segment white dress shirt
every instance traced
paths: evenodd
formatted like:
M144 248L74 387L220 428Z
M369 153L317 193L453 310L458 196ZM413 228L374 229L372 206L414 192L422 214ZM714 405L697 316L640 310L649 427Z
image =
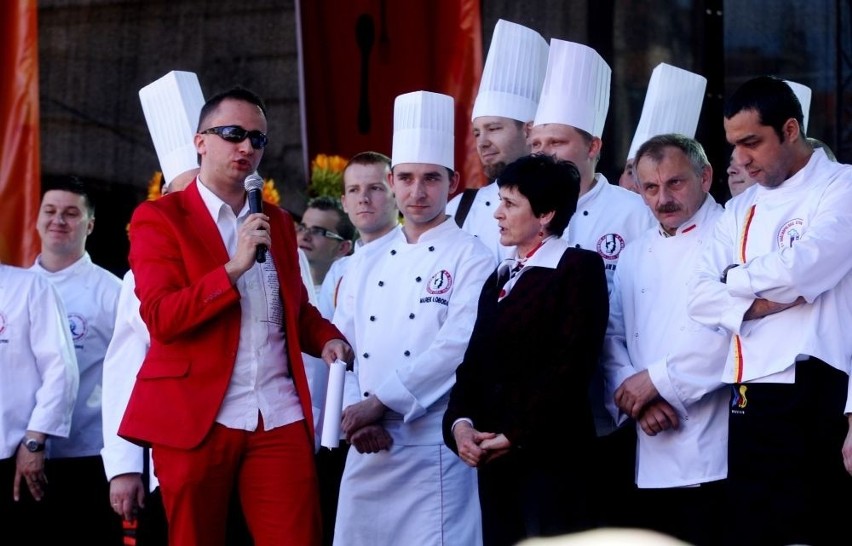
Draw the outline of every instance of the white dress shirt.
M230 383L216 419L221 424L230 428L253 431L258 427L258 410L263 418L266 431L304 418L296 391L288 371L286 345L283 323L283 309L277 275L272 254L268 252L266 261L261 264L256 263L237 280L236 287L240 294L241 320L237 355ZM247 201L238 215L202 183L197 184L201 197L216 224L229 255L233 257L236 250L238 229L250 213Z

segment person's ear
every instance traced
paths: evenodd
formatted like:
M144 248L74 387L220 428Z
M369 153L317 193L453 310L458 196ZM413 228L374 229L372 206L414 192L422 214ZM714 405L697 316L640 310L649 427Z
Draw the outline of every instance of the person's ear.
M352 241L346 240L341 242L338 252L339 256L347 256L351 252L352 248Z

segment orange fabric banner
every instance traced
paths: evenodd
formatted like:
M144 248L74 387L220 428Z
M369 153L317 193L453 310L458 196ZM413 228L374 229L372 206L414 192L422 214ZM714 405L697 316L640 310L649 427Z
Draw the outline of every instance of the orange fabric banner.
M2 208L0 215L0 262L21 266L31 266L38 252L39 243L35 225L40 195L39 110L37 18L37 0L12 0L3 8L4 13L0 21L0 201Z
M461 174L461 187L478 187L485 183L472 134L471 114L483 66L480 0L410 0L404 1L350 0L310 0L297 2L300 21L302 61L305 146L310 159L321 153L349 157L367 149L391 155L394 98L398 95L413 91L424 90L447 94L455 98L455 167Z

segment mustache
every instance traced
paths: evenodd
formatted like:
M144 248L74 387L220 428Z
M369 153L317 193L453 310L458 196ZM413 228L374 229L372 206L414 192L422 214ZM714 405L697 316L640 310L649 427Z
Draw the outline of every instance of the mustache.
M656 207L656 211L660 213L672 213L677 212L681 210L681 208L678 204L674 203L666 203Z

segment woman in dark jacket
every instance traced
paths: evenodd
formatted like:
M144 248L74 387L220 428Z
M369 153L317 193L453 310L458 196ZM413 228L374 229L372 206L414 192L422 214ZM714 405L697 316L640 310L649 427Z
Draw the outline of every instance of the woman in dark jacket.
M495 213L500 230L501 244L516 247L515 257L505 260L487 280L481 293L476 323L463 362L459 367L443 422L444 440L468 465L478 468L479 488L485 546L511 545L527 537L557 535L594 527L590 490L595 484L590 457L595 430L588 397L589 380L599 358L608 318L608 294L603 262L597 253L569 247L560 237L575 210L579 189L579 175L575 165L539 155L524 157L509 165L498 180L501 202Z

